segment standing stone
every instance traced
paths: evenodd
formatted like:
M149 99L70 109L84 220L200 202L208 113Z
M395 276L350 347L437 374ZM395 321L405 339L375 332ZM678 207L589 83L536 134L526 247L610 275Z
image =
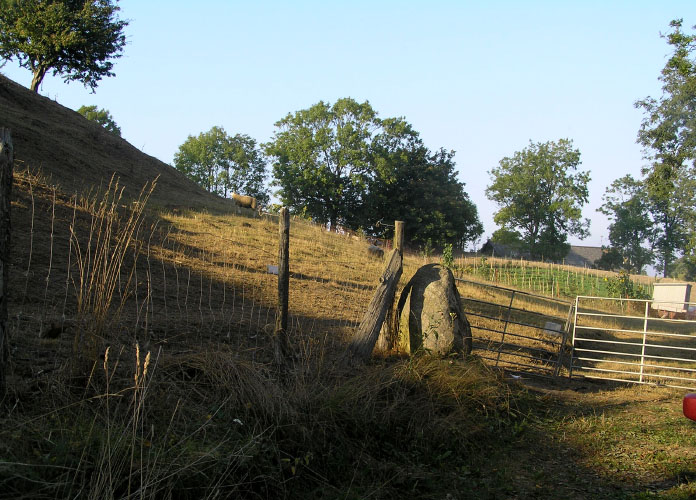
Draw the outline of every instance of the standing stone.
M428 264L418 270L403 290L398 305L400 321L399 350L412 354L420 351L440 355L455 353L469 354L472 349L472 337L470 325L462 310L460 297L452 273L449 269L438 264Z

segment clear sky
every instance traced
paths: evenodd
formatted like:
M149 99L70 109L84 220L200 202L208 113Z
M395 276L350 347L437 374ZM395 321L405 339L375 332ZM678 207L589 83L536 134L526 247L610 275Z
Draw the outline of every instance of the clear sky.
M221 125L231 134L244 133L263 143L272 137L277 119L322 100L332 102L344 96L369 102L382 118L402 115L418 130L429 148L455 150L458 171L485 227L483 242L496 228L492 216L497 207L484 196L490 171L501 159L534 143L569 138L582 153L582 169L591 171L590 200L583 212L592 221L590 238L572 244L607 245L607 219L596 211L610 182L628 173L638 176L645 162L635 139L643 114L632 105L637 99L660 95L659 74L671 49L659 34L668 32L670 20L683 17L685 29L696 24L695 0L625 1L408 1L238 1L121 0L121 17L130 20L124 56L115 63L116 77L103 79L93 95L79 83L64 84L60 77L47 76L39 92L73 109L92 104L109 110L129 143L169 164L185 138ZM32 76L10 62L0 72L28 87Z

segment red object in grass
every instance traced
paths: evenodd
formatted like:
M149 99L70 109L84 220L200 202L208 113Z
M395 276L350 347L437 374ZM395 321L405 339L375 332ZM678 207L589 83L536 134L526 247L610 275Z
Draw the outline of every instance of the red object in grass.
M686 417L692 420L696 421L696 393L690 393L685 396L683 400L683 412Z

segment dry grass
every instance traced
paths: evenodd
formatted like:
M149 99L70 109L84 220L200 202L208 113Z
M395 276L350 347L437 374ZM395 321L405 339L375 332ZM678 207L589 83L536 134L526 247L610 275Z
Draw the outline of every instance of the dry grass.
M367 256L364 243L297 220L291 223L291 327L295 364L281 373L272 365L271 332L275 317L276 278L267 267L276 263L277 225L274 219L175 211L142 212L126 253L104 253L112 297L89 369L77 374L70 366L75 340L82 332L78 305L91 277L78 262L90 242L99 241L99 206L54 189L38 176L19 174L13 207L14 239L13 291L11 298L12 331L11 390L0 417L0 497L175 498L227 497L254 498L444 498L538 496L538 484L562 498L580 498L610 488L605 463L591 458L602 453L587 447L581 436L589 427L575 424L597 405L567 408L515 384L477 359L384 359L356 370L337 363L346 339L358 322L384 264ZM531 323L537 311L561 317L557 303L520 294L515 304ZM463 296L509 303L505 292L473 286L461 288ZM646 467L645 485L671 480L667 469ZM113 218L126 227L133 208L111 203ZM424 261L422 257L407 255L403 280L407 280ZM575 462L555 464L552 453L586 453ZM489 305L479 310L498 318L502 310ZM549 456L537 453L539 442L545 443ZM557 438L570 431L577 442ZM557 481L572 471L578 479ZM111 231L111 243L119 242L118 231ZM589 423L593 433L602 423Z

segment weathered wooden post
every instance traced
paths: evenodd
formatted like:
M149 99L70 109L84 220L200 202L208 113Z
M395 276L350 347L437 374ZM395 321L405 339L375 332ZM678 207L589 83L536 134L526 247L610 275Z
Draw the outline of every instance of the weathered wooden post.
M289 283L289 237L290 219L287 207L282 207L279 215L279 243L278 266L278 311L276 319L275 332L275 360L278 365L284 365L287 358L289 347L287 327L288 323Z
M388 258L388 263L380 279L379 284L358 329L355 334L349 347L349 352L353 360L367 361L371 355L380 334L380 330L390 307L392 306L397 286L402 273L402 258L399 250L393 249Z
M8 284L10 260L11 215L11 192L13 172L13 148L10 129L0 128L0 399L4 396L6 389L6 365L9 353L7 328L8 310Z
M376 344L377 351L387 352L394 348L398 336L399 326L399 320L393 298L389 306ZM395 228L393 242L393 247L400 256L402 267L403 261L404 227L404 221L395 221Z
M401 254L402 258L403 258L404 231L404 221L395 221L394 244L394 248L398 250Z

